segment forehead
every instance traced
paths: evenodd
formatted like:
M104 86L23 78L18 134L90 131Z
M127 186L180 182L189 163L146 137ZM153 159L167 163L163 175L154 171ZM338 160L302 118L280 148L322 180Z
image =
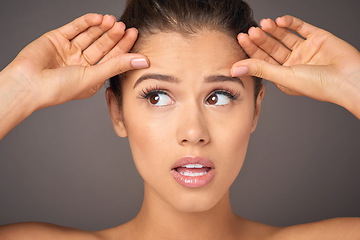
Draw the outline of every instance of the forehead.
M136 52L146 55L150 61L150 68L142 71L151 71L175 74L175 75L198 74L207 74L217 72L228 73L232 65L238 61L246 58L246 54L242 50L237 41L225 33L214 31L204 30L191 35L187 34L181 34L173 32L161 32L141 37L136 44Z

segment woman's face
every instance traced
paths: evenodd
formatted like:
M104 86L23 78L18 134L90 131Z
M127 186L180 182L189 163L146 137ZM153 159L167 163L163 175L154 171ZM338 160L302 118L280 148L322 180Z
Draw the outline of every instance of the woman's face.
M186 36L176 33L156 33L140 41L137 50L149 58L151 67L145 69L128 72L123 83L123 104L119 113L115 98L108 90L108 101L114 127L119 136L128 138L136 166L145 183L145 194L159 199L182 211L190 212L203 211L211 208L223 197L238 174L243 164L250 135L255 129L263 93L262 89L255 108L254 102L254 83L252 78L246 77L240 79L230 77L230 67L236 62L246 57L234 39L223 33L216 31L201 31L191 36Z

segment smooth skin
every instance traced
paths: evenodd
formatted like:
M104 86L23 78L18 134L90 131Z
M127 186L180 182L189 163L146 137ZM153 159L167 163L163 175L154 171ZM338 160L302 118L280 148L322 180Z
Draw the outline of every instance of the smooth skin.
M124 31L121 23L117 24L111 16L103 16L96 14L88 14L61 28L48 33L26 47L12 63L0 73L0 139L4 137L9 131L33 112L39 109L73 100L92 96L109 77L129 70L148 67L148 60L144 55L127 53L136 40L136 30L130 29ZM269 38L259 29L250 29L249 35L239 34L239 43L252 59L240 61L233 66L232 75L253 75L263 77L287 88L285 92L293 94L296 92L313 98L338 104L346 108L359 118L360 66L359 52L350 45L322 30L316 28L290 16L287 16L276 21L276 27L270 27L275 23L268 20L261 21L262 29L268 32L290 48L271 52L271 45L262 44ZM360 239L360 218L338 218L283 228L271 227L245 220L238 219L243 223L242 227L250 232L257 232L261 234L248 236L245 239ZM125 236L127 230L111 229L98 232L90 232L41 223L20 223L0 227L0 239L100 239L118 239L120 232ZM299 31L307 40L299 40L295 47L286 44L287 39L296 39L285 27ZM303 47L310 38L315 47L311 51ZM333 50L342 48L341 52L335 54ZM79 44L86 41L89 47ZM281 34L277 35L276 31L270 29L278 29ZM240 66L247 67L236 70ZM329 62L323 61L330 58ZM93 64L102 59L99 63Z
M118 101L108 88L107 95L109 109L114 128L119 136L128 138L135 165L144 182L144 197L142 207L137 216L125 225L113 230L122 239L178 239L179 235L183 239L226 239L249 238L248 236L262 236L272 231L272 227L259 224L256 230L244 227L249 221L238 217L231 209L229 189L242 168L250 136L255 129L260 110L264 89L262 88L254 105L254 80L250 77L236 78L230 78L230 69L233 63L247 57L235 39L222 32L202 30L191 36L186 36L172 32L160 32L141 38L136 46L136 50L147 56L152 64L149 68L128 72L122 84L122 105L119 112ZM176 182L171 172L172 166L179 159L188 155L205 157L213 162L215 169L215 178L208 184L198 188L185 187ZM153 101L138 95L153 88L163 91L154 95ZM137 81L150 74L163 77L150 77L140 82ZM219 90L235 95L237 99L232 99Z

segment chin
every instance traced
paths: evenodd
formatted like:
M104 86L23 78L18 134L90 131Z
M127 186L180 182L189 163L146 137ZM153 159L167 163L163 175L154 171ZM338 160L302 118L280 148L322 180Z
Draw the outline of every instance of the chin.
M177 208L178 211L186 213L199 213L208 211L213 208L215 204L211 205L201 205L201 206L194 204L191 205L189 204L185 205L185 206L183 205L179 207L181 208Z
M191 190L190 188L190 193L184 193L182 192L180 196L173 196L176 198L169 201L171 201L171 205L180 212L193 213L205 212L215 207L222 199L224 195L222 195L218 193L205 193L201 191L197 192L191 192L192 188Z

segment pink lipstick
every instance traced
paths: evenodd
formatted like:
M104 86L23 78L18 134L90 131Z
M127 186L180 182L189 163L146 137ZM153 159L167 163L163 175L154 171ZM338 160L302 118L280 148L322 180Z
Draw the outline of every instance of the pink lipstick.
M177 161L173 166L171 172L174 178L177 182L183 186L188 187L201 187L206 185L211 182L215 175L215 168L213 163L208 159L204 157L198 156L185 156Z

